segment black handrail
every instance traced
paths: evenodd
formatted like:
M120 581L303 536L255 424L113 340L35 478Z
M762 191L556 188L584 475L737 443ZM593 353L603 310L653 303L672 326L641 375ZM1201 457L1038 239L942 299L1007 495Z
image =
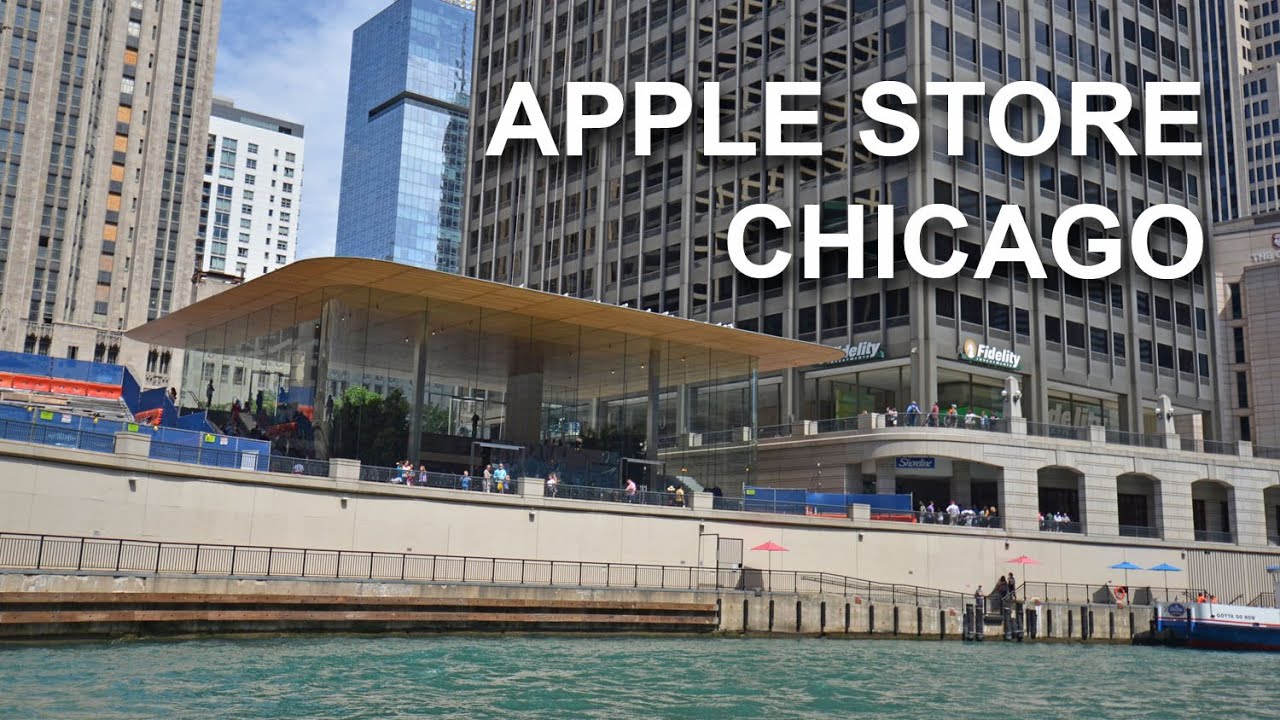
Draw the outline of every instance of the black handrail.
M837 592L845 596L865 595L868 602L911 603L941 608L962 607L967 596L957 592L917 586L878 582L817 571L777 571L748 568L696 568L688 566L485 557L172 542L21 533L0 533L0 569L130 573L166 575L371 579L437 582L483 582L488 584L719 590L764 591L803 594Z

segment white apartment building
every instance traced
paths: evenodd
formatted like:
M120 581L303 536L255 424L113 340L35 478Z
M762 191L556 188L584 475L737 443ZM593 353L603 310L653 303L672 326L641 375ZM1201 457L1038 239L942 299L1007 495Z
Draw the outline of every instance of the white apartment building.
M303 125L239 109L231 101L215 97L211 113L203 183L203 215L198 234L196 259L198 271L253 279L295 260L300 218L304 144Z

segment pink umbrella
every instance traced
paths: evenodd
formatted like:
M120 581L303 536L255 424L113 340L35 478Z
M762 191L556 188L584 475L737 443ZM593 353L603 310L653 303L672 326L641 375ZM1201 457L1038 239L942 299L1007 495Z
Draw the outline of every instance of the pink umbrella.
M750 549L753 551L763 551L769 553L769 590L771 591L772 580L771 575L771 565L772 553L777 552L787 552L788 549L772 541L769 541Z
M1026 566L1041 564L1040 562L1026 555L1021 555L1013 559L1006 561L1007 563L1020 565L1025 567ZM1016 588L1012 588L1010 592L1016 592ZM1024 575L1024 587L1026 582L1026 578Z

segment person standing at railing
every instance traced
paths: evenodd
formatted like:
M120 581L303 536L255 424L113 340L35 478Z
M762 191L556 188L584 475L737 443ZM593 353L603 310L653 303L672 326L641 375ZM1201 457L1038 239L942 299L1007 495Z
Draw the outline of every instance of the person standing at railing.
M938 403L936 402L932 404L931 410L926 422L926 425L930 427L937 427L939 422L939 415L940 409Z
M496 484L496 492L500 494L504 493L506 491L507 479L508 475L504 464L500 463L497 469L494 473L494 480Z
M885 410L886 427L896 427L898 423L898 413L895 407L889 406Z
M545 485L546 489L546 495L550 497L557 497L559 481L557 473L552 472L548 474L548 478Z
M625 489L625 494L626 502L631 503L636 503L637 487L633 479L629 478L628 477Z
M487 493L491 492L493 473L491 464L484 467L483 473L482 488L483 492Z
M464 470L460 478L460 485L461 489L465 491L469 491L470 487L471 477L468 470Z
M685 507L685 491L683 485L677 485L675 492L676 505L679 507Z
M947 411L945 425L949 428L957 428L959 421L959 415L956 403L952 403Z
M911 400L906 409L906 421L908 427L915 427L918 425L920 412L920 408L918 404L915 400Z

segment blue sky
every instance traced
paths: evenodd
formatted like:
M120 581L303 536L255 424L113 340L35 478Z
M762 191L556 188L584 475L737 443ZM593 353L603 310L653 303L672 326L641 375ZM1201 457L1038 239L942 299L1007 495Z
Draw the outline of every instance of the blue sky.
M305 124L305 170L298 258L332 254L338 206L346 99L352 30L390 4L393 0L223 0L215 86L215 94L234 100L239 107Z

